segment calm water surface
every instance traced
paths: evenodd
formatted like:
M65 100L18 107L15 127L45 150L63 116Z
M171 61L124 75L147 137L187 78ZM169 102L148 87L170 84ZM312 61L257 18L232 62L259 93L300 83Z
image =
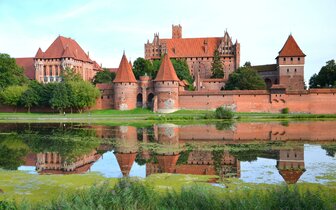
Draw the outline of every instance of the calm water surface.
M289 184L300 182L323 183L336 180L336 159L335 155L336 147L336 121L314 121L312 122L296 122L248 123L197 125L187 125L161 124L144 127L95 125L81 124L0 124L0 168L7 170L18 170L33 174L45 175L50 174L78 174L92 172L96 172L106 177L112 177L135 176L144 178L152 174L163 173L206 175L215 175L221 177L235 177L246 182L259 183L278 183L285 182Z

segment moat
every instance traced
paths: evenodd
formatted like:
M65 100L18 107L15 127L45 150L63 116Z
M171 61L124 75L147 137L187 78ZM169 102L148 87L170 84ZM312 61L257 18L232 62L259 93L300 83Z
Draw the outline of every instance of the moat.
M309 122L274 122L264 123L256 122L222 123L202 125L188 125L158 124L144 127L96 125L73 123L57 123L49 124L25 123L1 124L0 131L0 174L9 170L20 171L34 175L50 175L55 174L62 175L96 173L107 178L118 178L127 176L145 178L152 175L163 173L208 176L214 176L209 178L209 183L215 183L226 178L237 178L244 182L272 184L273 183L285 183L290 184L307 182L312 183L326 183L336 180L336 160L335 155L336 121L311 121ZM1 186L7 185L0 180Z

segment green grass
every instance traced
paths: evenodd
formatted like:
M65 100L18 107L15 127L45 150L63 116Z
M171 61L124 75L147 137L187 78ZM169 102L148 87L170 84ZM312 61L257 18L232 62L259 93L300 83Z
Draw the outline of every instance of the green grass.
M12 199L19 200L26 199L30 201L35 202L45 200L49 200L58 197L61 193L66 192L73 192L78 189L90 187L96 183L106 182L107 181L111 184L116 183L118 179L108 179L103 177L98 174L93 173L77 175L40 175L28 174L24 172L20 171L8 171L0 170L0 187L4 193L0 195L0 200L5 199Z
M224 121L223 120L211 118L209 119L205 116L212 116L213 111L199 110L180 110L174 113L166 114L155 113L148 109L137 108L137 109L125 111L115 110L99 110L82 113L73 113L75 114L66 113L65 115L56 113L0 113L0 122L80 122L99 123L115 125L149 124L159 122L168 122L180 124L186 124L195 122L204 123ZM287 114L273 113L235 113L234 121L265 121L296 120L336 120L336 114L313 114L291 113Z
M1 207L9 209L334 209L336 202L335 194L336 190L334 186L312 185L303 184L290 186L282 185L269 185L255 186L254 188L244 187L233 189L229 186L226 188L213 187L209 185L195 184L182 186L178 192L174 187L159 191L150 183L145 181L130 179L122 179L116 184L112 184L107 183L99 184L88 189L81 189L74 192L69 192L57 197L46 201L35 203L28 200L15 202L8 200L0 203Z

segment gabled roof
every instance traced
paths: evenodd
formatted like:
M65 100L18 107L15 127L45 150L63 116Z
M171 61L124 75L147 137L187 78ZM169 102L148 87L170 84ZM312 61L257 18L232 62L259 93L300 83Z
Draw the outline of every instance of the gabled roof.
M58 36L56 39L49 47L45 52L43 56L45 56L42 58L60 58L68 56L70 56L77 60L79 60L87 62L92 62L92 61L89 57L75 40L61 36Z
M302 51L296 42L292 35L289 35L289 36L283 47L279 52L278 58L279 57L287 57L291 56L296 57L302 57L306 56Z
M129 174L136 157L136 154L138 153L116 153L115 155L121 171L123 175L124 176L128 176Z
M98 71L103 71L103 68L95 61L93 61L93 70Z
M178 77L177 76L174 68L172 64L168 55L169 54L165 54L159 70L156 77L154 81L179 81Z
M32 58L15 58L16 60L16 64L24 69L24 73L29 79L34 80L35 78L35 71L34 62L34 58L30 57Z
M118 70L116 74L116 76L113 82L118 83L124 82L127 83L135 83L137 82L135 78L134 74L130 65L126 58L125 54L123 54Z

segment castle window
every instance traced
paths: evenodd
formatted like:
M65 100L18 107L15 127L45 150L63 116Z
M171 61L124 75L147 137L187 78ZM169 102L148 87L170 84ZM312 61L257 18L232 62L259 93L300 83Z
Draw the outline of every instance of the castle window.
M286 61L286 58L283 58L283 61Z
M300 61L300 57L298 57L298 61Z
M293 61L293 58L291 56L291 61Z
M296 72L297 72L297 69L293 70Z
M287 69L287 73L289 73L289 69Z

